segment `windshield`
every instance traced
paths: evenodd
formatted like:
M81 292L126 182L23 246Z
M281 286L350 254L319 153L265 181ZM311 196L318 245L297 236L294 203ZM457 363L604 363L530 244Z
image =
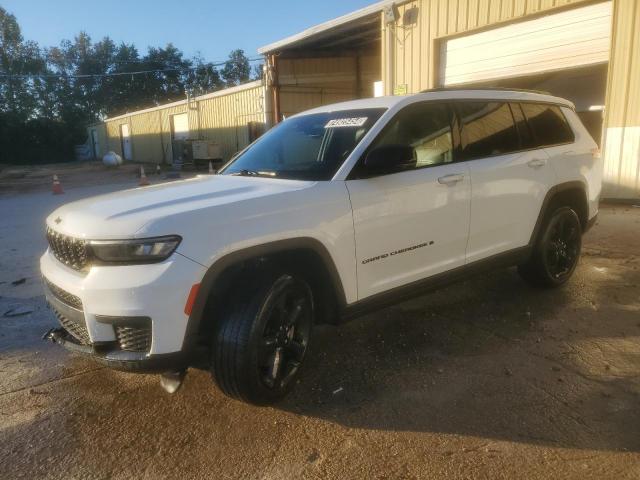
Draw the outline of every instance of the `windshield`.
M219 174L227 175L261 176L302 180L329 180L377 120L384 113L385 109L359 109L355 110L345 110L304 115L286 120L268 132L228 164Z

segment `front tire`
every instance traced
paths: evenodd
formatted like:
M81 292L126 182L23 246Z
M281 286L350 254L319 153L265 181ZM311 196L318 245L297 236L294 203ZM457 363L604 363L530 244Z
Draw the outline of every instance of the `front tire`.
M225 394L231 397L255 404L270 404L284 397L294 386L308 346L314 320L314 309L313 296L309 286L304 280L289 273L277 272L265 272L252 281L238 284L238 292L230 298L228 305L219 321L213 343L212 374L214 379Z
M531 258L525 264L518 266L518 271L524 280L533 286L551 288L559 287L571 277L577 265L581 250L582 228L579 218L575 211L569 207L561 207L556 210L546 219L541 232L536 242Z

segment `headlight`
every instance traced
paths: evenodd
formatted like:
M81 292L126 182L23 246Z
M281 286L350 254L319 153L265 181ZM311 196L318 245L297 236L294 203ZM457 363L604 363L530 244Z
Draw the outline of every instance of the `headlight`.
M173 253L181 241L181 237L177 236L167 236L161 237L125 240L96 240L88 242L88 246L92 259L98 263L119 264L151 263L163 261Z

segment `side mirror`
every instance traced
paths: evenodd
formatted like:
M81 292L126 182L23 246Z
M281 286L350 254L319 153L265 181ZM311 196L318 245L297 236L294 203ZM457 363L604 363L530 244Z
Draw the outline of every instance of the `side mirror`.
M416 162L414 155L414 150L411 146L398 144L391 144L382 146L375 148L368 153L364 161L365 168L368 172L377 174L398 172L415 166Z

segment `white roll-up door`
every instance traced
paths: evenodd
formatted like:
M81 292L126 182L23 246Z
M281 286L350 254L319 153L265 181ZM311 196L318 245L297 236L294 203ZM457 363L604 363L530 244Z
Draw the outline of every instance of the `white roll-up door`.
M441 60L440 83L444 86L481 82L502 78L516 77L607 62L609 58L612 10L612 1L607 1L548 15L534 19L520 22L478 33L443 41L441 47Z

